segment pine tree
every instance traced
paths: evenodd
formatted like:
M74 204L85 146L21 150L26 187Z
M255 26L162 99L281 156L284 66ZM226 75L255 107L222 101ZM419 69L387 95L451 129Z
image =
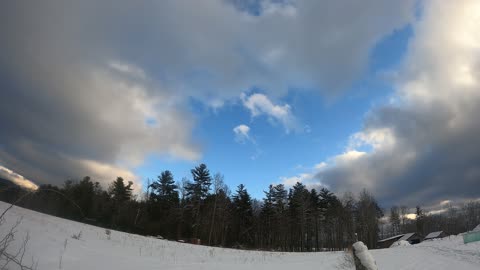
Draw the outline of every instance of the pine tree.
M209 191L212 180L210 173L205 164L200 164L200 165L191 170L192 175L193 179L193 183L189 183L187 187L187 195L191 197L195 201L205 199Z
M111 200L111 225L115 228L124 230L130 227L136 223L136 214L139 214L139 208L137 209L134 208L132 203L130 203L132 198L132 188L133 182L129 181L126 186L123 178L119 177L110 185L108 194Z
M163 208L167 208L172 207L178 204L179 200L179 195L177 190L177 186L175 183L172 173L168 170L163 172L158 176L158 180L150 185L152 192L150 195L152 200L159 202Z
M274 241L276 242L276 246L281 248L283 250L287 250L288 242L287 244L288 238L288 218L287 214L288 210L287 208L288 204L288 193L283 184L279 184L274 187L273 197L274 203L274 208L275 214L273 223L275 224L274 229L274 235L276 235L276 239Z
M233 204L236 220L235 219L236 227L236 232L237 238L236 238L239 243L252 244L252 238L250 232L251 228L252 230L253 218L252 201L250 196L244 185L240 184L237 188L236 193L233 197Z
M109 189L109 193L112 199L118 203L122 203L127 201L131 199L132 197L132 188L133 182L131 181L128 182L128 185L125 185L124 180L122 177L118 177L112 184Z
M177 228L181 217L181 213L179 207L179 194L172 173L168 170L161 172L156 181L149 185L151 191L149 197L147 206L149 218L152 222L148 226L149 233L162 235L168 237L175 237Z
M92 217L93 206L94 192L94 184L89 176L85 176L80 182L72 184L70 192L70 195L77 204L81 209L83 214L86 215L82 218L88 217Z
M208 244L211 245L212 241L212 236L214 232L215 222L216 224L217 216L216 214L217 210L218 199L220 195L220 194L225 188L224 180L224 176L220 173L216 173L214 176L214 195L213 193L214 199L212 213L212 217L210 227L208 239Z
M208 194L212 180L210 173L205 164L200 164L200 165L191 170L192 175L193 179L193 183L188 183L186 187L186 192L188 197L192 204L194 225L192 225L193 229L193 237L196 238L198 237L201 224L201 207L203 202L206 198Z
M291 190L290 198L289 203L291 219L291 223L293 231L292 238L296 238L298 243L296 244L303 252L307 246L306 238L308 238L307 231L307 224L309 216L310 210L310 194L303 183L297 182Z
M310 211L312 218L313 233L315 240L314 242L315 250L319 250L319 231L320 227L319 227L321 211L320 213L320 198L316 190L315 189L311 189L310 194L310 207L311 211Z
M265 197L263 200L263 204L261 210L261 214L263 233L265 234L265 238L266 246L270 248L273 243L273 229L275 215L274 202L275 189L274 189L273 185L269 185L268 191L264 191Z

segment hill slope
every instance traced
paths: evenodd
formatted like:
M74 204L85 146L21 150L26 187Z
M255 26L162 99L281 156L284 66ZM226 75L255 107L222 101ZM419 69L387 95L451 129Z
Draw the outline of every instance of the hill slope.
M0 227L0 236L4 235L10 227L21 217L21 224L17 227L16 245L20 244L22 239L28 231L30 238L25 256L27 262L31 262L32 256L38 263L38 269L138 269L223 269L233 270L240 269L339 269L344 253L340 252L306 253L283 253L235 250L192 245L156 239L114 231L108 236L105 229L50 216L14 206L7 214L5 222ZM409 247L402 247L371 251L380 269L452 269L459 270L480 269L480 243L463 244L461 237L456 236L442 240L427 242ZM9 206L0 201L0 211ZM80 239L74 239L71 235L80 235Z

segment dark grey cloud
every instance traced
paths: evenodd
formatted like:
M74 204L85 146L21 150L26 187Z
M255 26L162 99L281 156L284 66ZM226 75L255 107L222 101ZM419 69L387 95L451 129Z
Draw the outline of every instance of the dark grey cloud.
M235 97L253 85L263 87L269 95L282 95L290 85L314 85L332 96L362 73L368 63L369 52L376 43L395 29L402 27L411 20L413 1L388 1L380 0L339 2L301 1L287 5L261 0L257 17L224 1L203 1L200 5L195 1L88 1L8 1L1 4L0 13L0 101L0 143L0 164L40 183L60 183L67 178L89 174L106 180L122 173L134 178L132 171L148 154L163 154L184 159L198 159L202 151L191 138L193 121L185 109L185 98L193 97L209 104L222 104L223 100Z
M436 205L442 201L448 200L455 202L480 198L480 123L479 119L480 113L480 45L478 15L480 11L480 4L476 1L463 1L462 4L439 1L425 2L425 13L414 26L415 35L411 42L405 62L396 84L398 90L389 104L373 109L367 117L362 131L352 136L350 144L353 148L364 145L371 146L372 151L343 163L335 164L316 174L316 179L338 191L369 189L386 205L402 203L412 206L417 204Z

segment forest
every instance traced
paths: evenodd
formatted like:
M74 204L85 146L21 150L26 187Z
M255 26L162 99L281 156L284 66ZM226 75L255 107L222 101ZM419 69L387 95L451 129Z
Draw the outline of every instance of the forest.
M391 207L389 217L384 217L384 212L375 199L368 191L364 190L356 196L350 193L344 194L340 197L325 188L309 190L304 184L297 182L292 188L286 188L283 184L269 185L266 189L262 200L253 199L245 186L241 184L232 190L226 185L222 174L218 173L212 175L205 164L201 164L191 170L191 180L185 177L177 182L170 171L166 170L161 173L156 180L149 182L145 192L134 196L131 182L119 177L105 189L96 181L87 176L78 181L67 180L62 187L43 185L33 192L24 190L18 187L8 187L8 192L0 192L0 199L27 208L56 216L116 230L206 245L237 248L282 251L313 251L344 250L357 240L363 241L368 247L375 248L379 238L409 231L416 231L422 234L435 230L446 230L451 233L462 232L467 227L480 223L480 203L471 203L447 217L440 215L426 215L421 208L417 207L417 219L411 220L406 218L407 207Z

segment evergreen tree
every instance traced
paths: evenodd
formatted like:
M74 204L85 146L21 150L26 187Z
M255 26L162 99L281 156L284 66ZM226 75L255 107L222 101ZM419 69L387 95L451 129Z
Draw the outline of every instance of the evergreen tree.
M274 234L276 237L275 241L278 248L279 246L281 250L287 250L288 246L288 218L287 214L288 210L287 208L288 204L288 195L284 185L283 184L279 184L274 187L273 195L274 205L274 209L275 213L274 218Z
M165 237L175 237L176 233L175 229L177 227L181 217L179 207L179 194L172 173L167 170L162 172L155 182L153 182L150 186L151 191L149 196L147 209L149 217L152 222L146 227L150 234L159 234Z
M261 226L262 232L260 233L264 236L261 240L261 245L266 247L271 248L273 244L274 228L275 209L274 208L274 193L275 191L273 185L269 185L268 191L264 191L265 195L261 209L260 218L261 216Z
M326 188L322 188L319 193L319 206L320 216L322 220L321 224L323 231L323 246L321 247L326 247L330 249L336 249L341 245L338 242L340 235L338 232L340 220L338 214L341 207L341 204L337 197L330 191Z
M269 185L262 201L252 199L244 185L239 185L233 197L223 180L223 175L217 174L214 178L214 192L209 193L211 178L206 165L200 165L192 170L193 181L184 178L181 184L175 184L173 176L169 171L162 172L156 181L149 186L148 194L144 200L133 200L132 195L132 182L126 183L120 176L112 183L107 191L103 190L99 183L87 177L78 182L66 181L64 187L42 186L26 200L21 202L21 206L72 219L81 219L93 224L126 231L151 235L159 234L170 239L179 239L200 238L202 243L213 245L261 248L288 251L338 250L347 248L355 239L355 234L371 248L375 248L379 232L379 219L383 214L374 197L364 190L360 195L358 201L348 192L340 201L336 195L325 188L318 191L314 189L308 190L304 184L297 183L287 192L285 185ZM454 233L470 230L480 222L480 202L471 202L460 208L450 207L448 212L438 215L425 215L419 206L416 211L417 217L416 221L405 219L401 222L401 230L424 232L442 230ZM400 224L400 218L405 218L408 208L391 207L390 219L393 224ZM14 195L10 192L0 194L0 199L15 200L24 193L16 190Z
M123 177L119 177L110 185L108 193L112 201L111 210L112 211L111 218L111 223L113 227L117 229L126 230L132 227L136 223L139 209L133 208L134 204L130 203L132 199L132 188L133 182L129 181L127 185L125 185Z
M92 217L94 195L95 188L94 184L89 176L86 176L77 184L72 187L72 198L78 205L82 210L83 214L87 217Z
M209 191L212 180L210 173L205 164L200 164L200 165L191 170L191 172L193 179L193 183L189 183L186 188L187 190L187 195L191 197L194 201L198 201L206 198Z
M150 196L154 201L159 202L162 208L167 208L172 207L178 204L179 200L179 195L177 190L177 186L175 183L172 173L169 170L163 171L159 177L158 175L158 180L151 184L150 186L152 190Z
M244 185L240 184L237 188L236 193L233 197L233 204L235 216L236 232L236 239L238 243L252 244L252 238L250 230L252 229L253 219L252 201L250 196Z
M124 180L122 177L118 177L111 185L109 189L109 193L111 197L114 201L118 203L122 203L128 201L132 198L132 188L133 182L131 181L128 182L128 185L125 185Z
M214 229L219 226L214 226L219 223L220 218L217 214L217 210L219 203L223 198L222 199L223 192L226 188L226 186L224 182L224 177L221 173L216 173L213 178L214 182L213 184L214 188L213 187L214 195L213 193L214 199L212 209L212 218L211 218L209 234L208 239L208 244L211 245L215 240L211 238L214 238Z
M300 248L300 251L304 251L306 247L307 230L307 219L309 215L310 205L310 193L302 183L298 182L291 188L289 204L292 232L291 238L298 239L294 245Z
M310 210L312 225L312 234L314 237L314 242L312 247L313 249L314 246L315 250L319 250L320 244L319 240L320 219L321 215L320 206L320 199L319 195L315 189L311 189L310 194Z
M201 164L190 171L193 178L193 182L187 184L186 188L186 192L187 196L191 203L193 212L192 215L194 222L192 226L193 228L193 237L196 238L198 237L202 220L201 210L203 201L206 199L209 191L212 180L210 173L205 164Z

